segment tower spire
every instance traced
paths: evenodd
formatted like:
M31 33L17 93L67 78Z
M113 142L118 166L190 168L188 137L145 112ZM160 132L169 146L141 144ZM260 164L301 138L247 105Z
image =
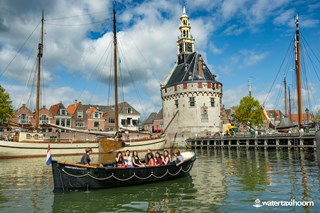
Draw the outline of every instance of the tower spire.
M191 34L191 26L189 21L189 17L186 13L186 10L184 5L183 9L182 14L180 18L180 24L179 26L180 34L178 37L177 43L178 49L178 62L179 64L184 62L185 56L185 54L189 54L193 52L194 52L194 39L192 35Z

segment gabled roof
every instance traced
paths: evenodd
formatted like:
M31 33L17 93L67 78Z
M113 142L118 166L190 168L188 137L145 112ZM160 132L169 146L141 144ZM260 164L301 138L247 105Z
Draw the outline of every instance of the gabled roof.
M56 115L60 114L59 111L59 109L65 109L64 105L62 103L58 103L56 104L51 106L49 110L52 114L53 116Z
M69 105L66 110L67 110L68 114L70 115L74 115L75 112L79 105L81 105L81 102L76 102L76 103Z
M198 73L198 64L199 60L197 59L202 56L196 52L194 52L190 54L184 54L185 59L184 62L179 64L177 63L171 72L165 83L164 87L169 87L178 84L190 82L212 82L212 83L216 82L215 75L213 75L205 63L202 60L202 70L203 74L201 77Z
M119 113L124 114L129 114L140 115L140 113L129 104L126 102L121 102L119 105ZM128 108L132 109L131 110L131 113L128 113Z
M22 104L22 106L17 110L15 111L18 112L23 110L27 112L31 115L34 113L25 105L27 104Z
M153 124L153 122L157 117L158 113L156 112L152 112L149 116L143 123L144 124Z

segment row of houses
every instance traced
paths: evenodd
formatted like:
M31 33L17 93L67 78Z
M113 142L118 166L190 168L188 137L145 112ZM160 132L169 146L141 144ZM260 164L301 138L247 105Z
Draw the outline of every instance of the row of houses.
M39 123L43 132L59 131L58 130L45 124L52 124L60 126L83 130L106 131L113 131L115 126L115 113L114 106L93 105L87 104L82 104L81 102L75 101L76 102L66 107L65 107L63 103L59 103L52 105L49 109L44 106L39 110ZM119 127L131 130L138 130L140 121L140 113L127 102L123 102L119 104ZM23 130L32 129L35 125L35 112L31 111L24 103L15 113L11 120L12 128L17 128L18 125Z

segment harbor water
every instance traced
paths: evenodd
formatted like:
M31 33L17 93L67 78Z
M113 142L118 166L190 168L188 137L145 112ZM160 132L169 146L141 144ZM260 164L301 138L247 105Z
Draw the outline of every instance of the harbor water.
M158 183L137 186L89 191L53 192L53 183L50 166L45 166L45 158L16 159L0 160L0 212L272 212L320 212L320 175L314 151L289 150L219 149L221 148L196 150L197 159L191 172L190 176L175 180ZM79 156L72 157L62 157L54 159L75 162L79 161ZM92 155L93 161L98 161L104 158L112 160L113 156L104 156Z

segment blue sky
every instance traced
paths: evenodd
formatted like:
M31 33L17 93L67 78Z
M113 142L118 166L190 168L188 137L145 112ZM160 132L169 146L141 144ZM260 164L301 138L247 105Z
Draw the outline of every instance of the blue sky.
M223 104L228 108L239 104L242 97L248 94L248 80L252 82L252 94L267 109L279 109L283 111L283 96L282 87L283 77L287 72L287 83L290 88L294 99L295 92L293 75L292 44L295 29L294 16L298 13L302 36L308 43L303 50L309 51L305 61L307 65L309 56L319 73L320 45L319 41L320 1L258 0L202 0L190 1L157 0L139 1L125 0L117 3L118 32L121 78L120 101L126 100L145 116L154 111L159 111L161 107L160 84L168 75L176 60L177 49L176 42L179 32L179 19L184 5L190 18L191 32L195 39L195 48L201 53L212 72L223 85ZM79 1L61 0L57 1L41 0L20 1L16 0L5 0L0 2L0 83L9 93L16 108L25 102L34 110L34 91L31 97L34 68L40 29L41 9L45 11L45 41L42 74L42 105L50 106L61 101L66 106L77 100L87 104L112 104L110 74L112 26L111 15L112 1L85 0ZM318 95L319 89L319 79L315 70L301 71L307 75L301 79L308 79L303 90L304 103L303 107L315 112L320 106Z

